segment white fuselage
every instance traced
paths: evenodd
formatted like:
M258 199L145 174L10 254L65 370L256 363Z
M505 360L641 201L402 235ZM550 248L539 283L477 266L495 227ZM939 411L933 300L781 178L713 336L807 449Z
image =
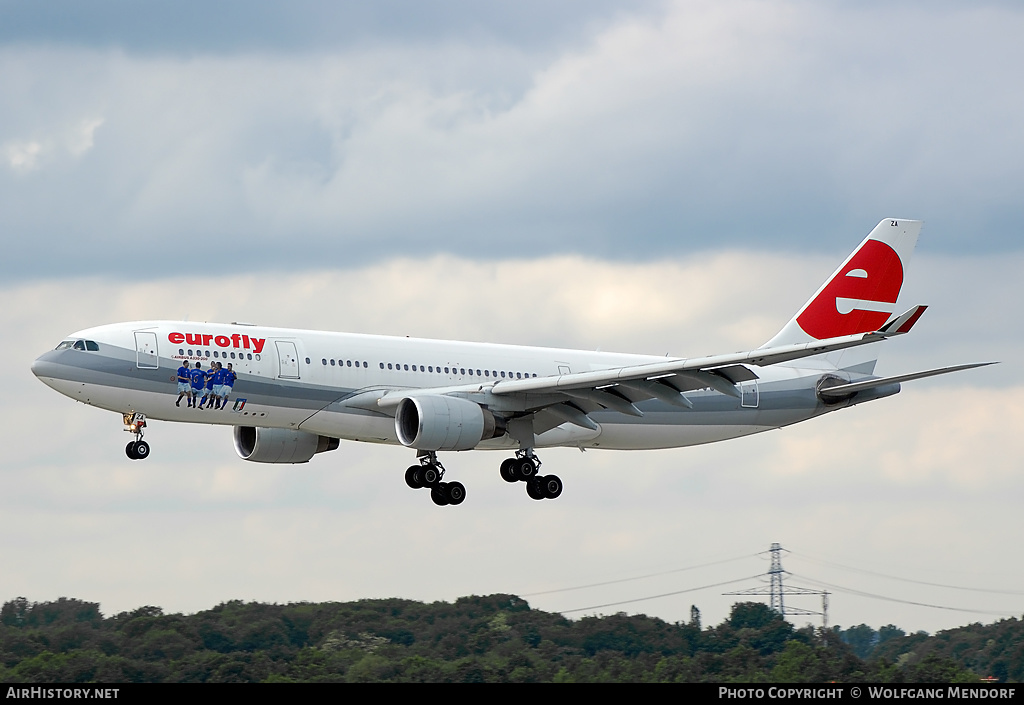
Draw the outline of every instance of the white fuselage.
M101 326L76 332L67 339L94 341L96 350L59 349L42 355L32 369L45 384L78 401L120 413L141 413L153 420L291 429L349 440L398 444L393 412L362 401L392 390L450 389L499 413L524 413L532 402L529 395L509 399L489 394L490 388L504 380L554 376L662 361L666 358L628 354L285 329L237 324L150 321ZM739 384L739 399L708 388L686 392L693 408L680 408L652 398L638 404L642 418L603 408L590 413L597 430L566 422L537 432L535 447L568 446L621 449L678 447L722 440L795 423L848 404L824 406L813 394L821 369L776 365L756 369L758 379ZM199 409L174 405L178 395L176 371L184 362L194 367L197 361L207 370L213 362L232 365L238 376L224 409ZM481 442L479 448L516 448L519 444L507 435ZM536 395L537 407L546 401Z

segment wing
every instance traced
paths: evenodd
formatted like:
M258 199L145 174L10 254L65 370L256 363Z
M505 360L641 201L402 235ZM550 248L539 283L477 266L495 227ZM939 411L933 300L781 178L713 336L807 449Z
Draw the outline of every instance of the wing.
M695 358L673 358L650 363L560 375L427 389L408 389L366 392L342 404L393 412L403 399L413 395L434 394L460 396L484 403L494 411L512 414L543 412L544 419L537 419L541 427L551 428L566 422L597 431L597 426L586 414L604 408L635 416L644 416L635 403L653 398L681 407L693 407L685 392L711 387L724 394L740 398L738 383L759 378L750 367L762 367L873 343L909 332L926 307L918 306L892 319L877 331L755 350Z

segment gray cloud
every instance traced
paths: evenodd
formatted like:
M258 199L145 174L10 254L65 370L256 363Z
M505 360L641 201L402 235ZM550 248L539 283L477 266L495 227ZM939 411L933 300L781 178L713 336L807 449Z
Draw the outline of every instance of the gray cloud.
M820 5L800 3L687 3L592 24L582 17L586 41L552 40L538 52L513 32L484 42L467 29L402 45L369 33L367 41L289 53L255 50L180 55L125 52L96 42L52 44L28 39L0 48L0 210L9 242L0 270L10 278L56 271L94 271L132 277L192 271L242 271L447 253L480 258L579 252L642 261L725 245L840 252L884 216L924 217L933 252L1007 251L1019 248L1024 145L1020 95L1004 89L1016 80L1024 13L1014 6ZM185 242L198 249L216 246L220 256L185 254Z
M17 44L26 42L123 49L132 53L186 55L200 53L225 54L266 50L287 53L306 53L374 42L430 42L469 37L481 42L500 38L535 48L581 36L590 25L604 23L624 13L625 4L611 0L564 0L555 4L529 0L513 3L480 3L467 0L435 0L428 3L405 0L381 0L372 4L350 0L296 0L287 4L263 1L228 0L214 4L186 0L169 5L143 5L125 0L96 0L86 3L58 0L44 7L32 2L7 1L0 8L0 43ZM648 0L628 3L629 13L656 13L663 2Z

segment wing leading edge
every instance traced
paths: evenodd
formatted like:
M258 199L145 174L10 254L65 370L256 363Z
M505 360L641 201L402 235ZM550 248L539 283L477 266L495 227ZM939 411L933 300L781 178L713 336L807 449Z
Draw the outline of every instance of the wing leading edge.
M462 395L484 393L500 397L529 394L541 397L531 408L554 407L570 398L637 416L643 415L632 403L639 398L655 398L683 407L692 406L683 392L710 387L726 395L739 397L738 383L759 378L748 366L762 367L874 343L909 332L926 307L916 306L900 316L894 317L878 331L740 352L695 358L678 358L652 363L520 380L503 380L489 383L438 388L389 390L376 399L376 407L392 410L406 397L418 394ZM558 395L548 400L540 400L547 395ZM576 424L576 413L571 420Z

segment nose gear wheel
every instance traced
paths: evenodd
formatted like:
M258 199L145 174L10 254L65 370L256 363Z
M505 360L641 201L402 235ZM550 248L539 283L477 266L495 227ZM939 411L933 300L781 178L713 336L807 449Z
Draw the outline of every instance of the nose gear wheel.
M150 445L142 439L147 423L144 415L140 413L123 414L123 420L125 427L125 431L135 434L135 440L128 443L125 448L125 452L127 457L132 460L142 460L148 458L150 454Z

